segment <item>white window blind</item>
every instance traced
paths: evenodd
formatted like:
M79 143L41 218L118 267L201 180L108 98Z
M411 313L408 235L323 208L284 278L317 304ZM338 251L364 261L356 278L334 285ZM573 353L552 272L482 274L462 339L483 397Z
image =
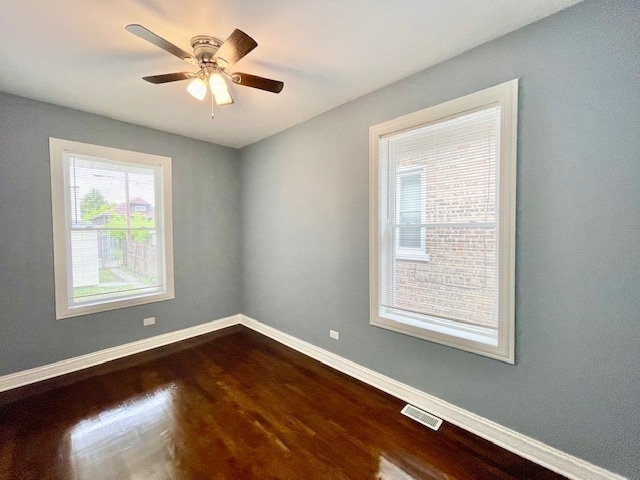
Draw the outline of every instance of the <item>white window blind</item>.
M395 311L447 319L493 329L497 329L498 261L496 213L496 171L499 135L500 106L491 107L407 132L390 135L381 140L380 156L381 170L387 170L394 181L382 186L388 196L397 199L388 203L390 209L380 212L381 237L390 237L385 243L397 246L395 252L380 251L382 255L393 254L387 259L388 271L381 279L382 305ZM425 250L420 253L429 254L429 262L416 264L399 253L408 248ZM402 172L415 167L425 170L410 174Z
M513 363L514 340L513 317L515 237L515 157L517 113L517 79L467 96L371 127L371 324L489 356Z
M160 157L60 140L51 138L52 174L52 200L54 223L54 247L56 282L56 309L58 318L62 318L154 301L173 298L173 267L171 247L170 184L170 158Z

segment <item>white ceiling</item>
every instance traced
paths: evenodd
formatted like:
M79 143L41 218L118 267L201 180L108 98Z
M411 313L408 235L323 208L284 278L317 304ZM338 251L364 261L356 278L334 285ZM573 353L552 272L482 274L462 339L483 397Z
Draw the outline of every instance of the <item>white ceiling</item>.
M4 0L0 3L0 90L161 130L233 147L245 146L516 29L579 2L571 0L283 0ZM235 85L230 86L236 104L215 109L216 118L211 120L209 99L199 103L186 92L187 81L155 86L141 80L142 76L182 71L195 71L194 67L125 31L126 24L138 23L189 52L191 37L202 33L224 39L237 27L256 39L259 46L230 69L281 80L286 84L280 95Z

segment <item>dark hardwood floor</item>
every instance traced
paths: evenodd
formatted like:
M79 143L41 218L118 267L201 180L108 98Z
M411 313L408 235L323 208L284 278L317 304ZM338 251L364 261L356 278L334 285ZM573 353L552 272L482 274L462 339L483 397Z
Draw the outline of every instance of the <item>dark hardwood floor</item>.
M445 422L437 433L399 414L405 403L243 327L234 327L79 372L0 394L0 480L87 479L351 479L560 479L560 476Z

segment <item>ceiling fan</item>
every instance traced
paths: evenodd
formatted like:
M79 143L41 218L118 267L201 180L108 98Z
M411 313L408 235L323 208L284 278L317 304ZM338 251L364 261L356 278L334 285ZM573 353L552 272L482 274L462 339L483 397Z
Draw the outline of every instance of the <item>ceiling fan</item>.
M139 24L131 24L126 26L126 30L173 55L199 67L199 72L180 72L142 77L144 80L154 84L158 84L191 79L187 91L197 99L202 100L210 89L213 98L218 106L233 104L235 100L231 97L225 78L236 84L275 93L280 93L284 86L283 82L241 72L228 73L226 69L237 62L255 48L257 44L254 39L239 29L235 29L232 33L224 42L214 37L203 35L194 36L191 40L192 54L183 50Z

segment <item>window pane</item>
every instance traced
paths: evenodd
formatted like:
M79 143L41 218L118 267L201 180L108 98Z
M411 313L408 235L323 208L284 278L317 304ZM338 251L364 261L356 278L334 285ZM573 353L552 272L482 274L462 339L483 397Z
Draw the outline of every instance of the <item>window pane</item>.
M413 210L421 210L421 174L417 174L415 175L405 175L400 177L400 211Z
M125 219L137 212L146 220L145 226L155 227L154 207L156 203L155 192L155 169L151 167L142 167L133 165L111 162L107 160L75 155L69 155L69 185L70 191L69 214L73 224L98 225L107 225L114 222L119 224L126 225Z
M427 249L430 255L430 261L426 263L395 261L395 307L413 312L436 316L445 319L453 319L491 328L497 327L497 296L498 292L496 227L484 228L463 227L457 228L438 227L429 230L427 237Z
M407 226L404 224L420 224L421 212L417 211L418 212L401 212L400 215L399 238L399 246L402 248L420 248L421 244L421 227L417 226Z
M153 244L156 236L155 230L131 232L131 240L126 240L126 231L78 230L72 232L73 293L69 303L79 304L112 298L117 298L146 293L161 291L159 279L157 246Z

